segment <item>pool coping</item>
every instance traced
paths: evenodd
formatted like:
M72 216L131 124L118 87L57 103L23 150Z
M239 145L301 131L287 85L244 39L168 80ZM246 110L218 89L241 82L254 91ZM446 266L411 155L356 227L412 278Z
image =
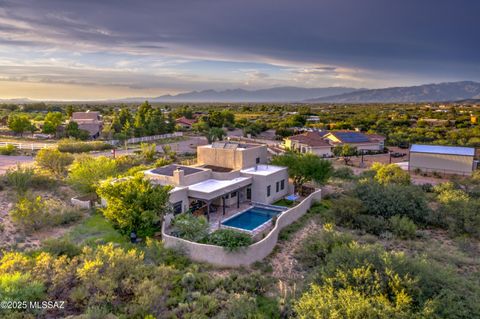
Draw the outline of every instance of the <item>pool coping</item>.
M272 222L273 217L251 230L249 230L232 226L222 224L225 222L236 217L237 216L246 212L251 209L255 207L262 208L277 208L275 209L270 209L273 210L279 211L279 214L274 217L280 217L288 208L281 206L272 205L256 203L251 203L253 204L249 207L225 219L221 221L220 222L220 228L223 228L235 230L250 234L252 236L254 236L256 232L257 232L262 229L263 229L263 227Z

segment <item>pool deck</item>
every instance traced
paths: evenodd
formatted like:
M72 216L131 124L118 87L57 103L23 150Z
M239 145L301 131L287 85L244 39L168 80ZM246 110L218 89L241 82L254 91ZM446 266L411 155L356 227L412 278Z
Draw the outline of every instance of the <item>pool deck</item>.
M221 222L226 219L238 213L247 209L253 205L249 202L243 202L245 203L241 203L239 208L238 209L235 205L231 207L226 207L226 211L224 216L222 213L222 209L220 206L215 213L210 213L210 222L209 220L210 228L210 232L212 232L220 228Z

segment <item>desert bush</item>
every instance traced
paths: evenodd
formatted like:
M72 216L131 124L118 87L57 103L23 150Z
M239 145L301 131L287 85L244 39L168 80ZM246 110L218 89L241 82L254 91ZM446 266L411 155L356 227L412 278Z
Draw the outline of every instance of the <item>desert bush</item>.
M334 178L337 178L345 180L351 180L355 178L355 175L353 171L350 167L342 167L335 169L332 174L333 179Z
M375 173L374 180L382 185L391 184L409 185L411 181L410 182L410 177L409 173L405 171L395 164L388 164L374 163L371 168Z
M387 219L395 215L403 215L408 217L416 223L425 224L427 215L430 209L427 204L424 194L419 186L393 184L381 185L375 182L368 182L362 182L355 187L354 194L360 198L365 208L365 213L370 215L383 217Z
M53 150L49 149L41 149L37 154L35 159L38 166L39 166L58 176L64 175L67 171L68 166L72 164L74 157L67 153L63 153L56 149Z
M94 193L98 186L99 182L117 174L117 166L115 160L101 156L95 158L87 155L83 155L75 159L75 160L71 166L67 181L73 188L80 192L85 194Z
M315 233L307 237L302 243L300 247L295 253L295 257L306 267L315 267L322 263L327 255L332 251L334 247L348 244L354 240L347 234L343 234L334 230L332 224L325 224L323 230L317 233Z
M389 220L391 230L393 234L400 238L405 239L412 239L414 238L416 234L417 228L414 222L407 217L405 216L392 216Z
M77 256L81 253L81 249L70 241L66 239L49 239L42 242L42 250L54 256L59 256L64 255L71 258Z
M386 220L383 216L375 216L364 214L360 214L355 217L354 223L354 227L362 230L370 234L379 235L385 232L388 228L388 224Z
M42 300L44 296L44 285L40 282L34 278L28 273L21 274L23 273L15 272L17 273L1 274L0 277L0 295L4 301L13 301L18 302L25 301L29 302L30 301ZM0 313L5 311L7 309L1 309Z
M58 142L58 149L60 152L77 153L106 150L112 149L115 147L110 144L106 143L102 141L80 141L74 140L66 139Z
M253 242L251 236L245 233L229 229L218 229L207 236L202 242L204 243L221 246L230 251L234 251L239 249L243 247L249 246Z
M19 193L24 193L30 187L35 173L33 168L17 165L17 167L8 169L5 174L6 178L7 184L15 189Z
M477 301L480 296L480 289L475 283L463 278L452 270L425 258L412 258L400 253L386 252L381 246L353 244L335 246L326 257L324 262L319 264L319 270L310 290L301 297L295 304L295 309L299 317L308 318L331 318L335 315L344 318L470 318L480 316L480 306Z
M334 219L333 222L339 225L352 226L355 222L355 217L365 211L363 206L362 201L357 198L352 196L343 195L338 198L332 199L332 203L329 214Z
M172 220L172 227L174 228L174 232L180 237L188 240L195 241L199 241L206 237L208 233L209 227L208 221L204 216L200 216L196 217L189 213L183 213L175 216Z
M80 219L82 215L78 210L71 208L65 206L59 202L52 200L44 200L39 196L34 198L30 196L23 196L25 197L20 197L9 213L14 222L22 226L25 230L30 231L38 230L47 226L55 226L68 224Z
M151 162L153 161L156 154L156 144L150 143L152 144L146 143L141 143L140 146L141 151L141 155L146 162Z
M0 149L0 155L12 155L16 152L17 148L13 145L12 144L8 144L4 146L1 146Z

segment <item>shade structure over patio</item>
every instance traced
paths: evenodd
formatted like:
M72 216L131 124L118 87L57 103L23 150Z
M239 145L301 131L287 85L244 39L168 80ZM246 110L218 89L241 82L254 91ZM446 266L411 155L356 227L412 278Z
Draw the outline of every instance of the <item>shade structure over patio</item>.
M225 198L228 194L236 192L236 202L237 208L240 204L240 196L238 195L238 191L250 185L252 181L252 177L238 177L230 180L226 180L210 179L189 186L189 192L188 194L189 198L202 201L207 204L207 218L209 218L210 212L210 206L214 200L222 198L221 199L223 211L223 214L225 214Z

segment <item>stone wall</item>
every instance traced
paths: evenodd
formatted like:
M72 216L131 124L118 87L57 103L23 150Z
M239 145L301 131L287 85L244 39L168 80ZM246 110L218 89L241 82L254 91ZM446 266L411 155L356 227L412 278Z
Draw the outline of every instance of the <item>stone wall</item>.
M166 218L162 226L162 236L165 247L177 249L184 251L190 259L199 262L204 262L223 267L233 267L246 266L263 259L269 255L277 244L279 232L285 227L296 221L308 211L314 201L320 201L321 197L321 190L317 190L302 201L302 202L286 211L278 218L275 226L269 234L261 240L249 246L234 252L230 252L219 246L197 243L189 241L166 234L165 230L170 224L171 218Z

